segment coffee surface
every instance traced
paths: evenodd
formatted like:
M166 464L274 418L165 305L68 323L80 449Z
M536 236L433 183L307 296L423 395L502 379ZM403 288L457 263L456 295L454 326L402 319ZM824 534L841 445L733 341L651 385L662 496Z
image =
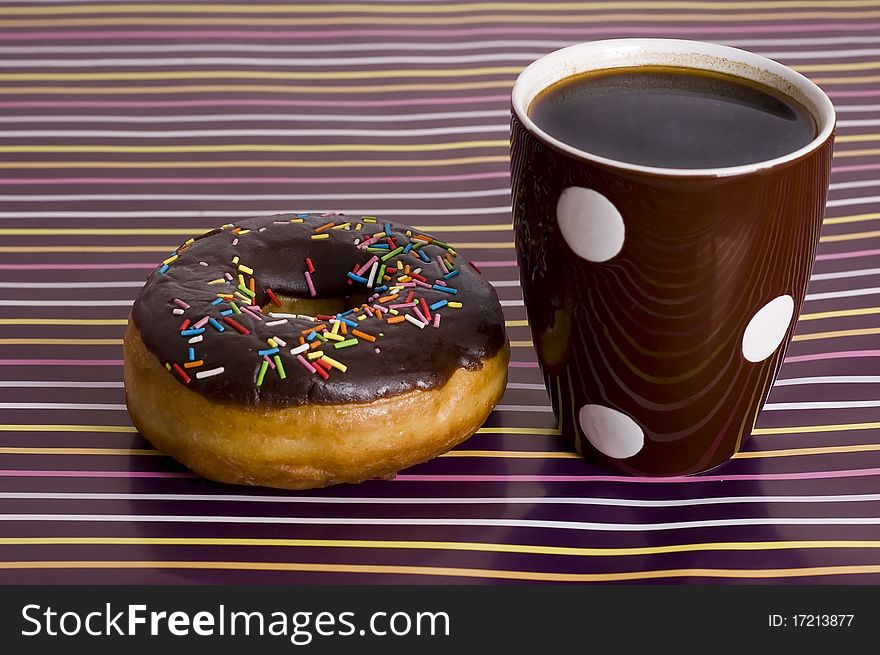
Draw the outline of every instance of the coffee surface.
M814 139L817 134L815 122L808 110L795 100L771 88L730 75L686 68L653 66L602 70L569 77L547 88L530 104L529 115L539 128L566 144L599 156L640 165L684 169L710 168L743 165L775 158L797 150Z

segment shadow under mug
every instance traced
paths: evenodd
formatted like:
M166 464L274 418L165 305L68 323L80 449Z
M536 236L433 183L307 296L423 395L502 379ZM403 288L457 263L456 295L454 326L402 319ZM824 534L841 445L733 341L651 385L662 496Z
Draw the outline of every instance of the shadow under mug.
M558 50L530 64L518 78L512 92L511 175L515 240L524 299L537 356L562 434L586 458L634 475L686 475L711 469L730 459L748 438L779 370L805 296L823 218L829 179L835 118L833 105L819 87L785 66L749 52L708 43L666 39L623 39L585 43ZM716 169L671 169L630 164L587 153L551 137L528 117L529 105L547 86L580 72L641 65L676 66L723 72L762 83L800 101L815 117L818 136L803 148L769 161Z

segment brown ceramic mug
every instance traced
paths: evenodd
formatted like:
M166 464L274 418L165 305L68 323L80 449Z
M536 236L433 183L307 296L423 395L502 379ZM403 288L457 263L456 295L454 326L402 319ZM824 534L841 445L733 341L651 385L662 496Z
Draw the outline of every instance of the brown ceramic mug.
M554 52L530 64L518 77L512 93L511 165L514 229L522 288L533 340L553 409L564 437L589 459L635 475L684 475L712 469L730 459L748 438L778 372L806 293L824 212L829 179L835 117L832 104L819 87L787 67L752 53L708 43L661 39L626 39L585 43ZM529 104L548 86L583 72L646 65L676 66L721 72L760 82L795 99L814 116L818 135L806 146L780 157L752 164L712 169L657 168L617 161L577 149L550 136L528 117Z

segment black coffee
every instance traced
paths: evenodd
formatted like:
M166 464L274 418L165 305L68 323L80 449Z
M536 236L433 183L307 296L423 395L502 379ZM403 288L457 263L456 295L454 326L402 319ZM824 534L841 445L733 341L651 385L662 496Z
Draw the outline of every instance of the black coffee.
M734 166L767 160L795 151L815 138L817 129L811 114L795 100L771 88L733 76L687 68L652 66L610 69L570 77L551 86L535 99L529 108L529 115L537 126L564 143L600 156L641 165L684 169Z

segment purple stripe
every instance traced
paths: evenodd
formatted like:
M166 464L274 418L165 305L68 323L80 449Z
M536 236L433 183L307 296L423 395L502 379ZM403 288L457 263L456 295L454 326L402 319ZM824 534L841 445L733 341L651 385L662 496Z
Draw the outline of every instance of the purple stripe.
M509 361L509 368L520 368L535 369L539 368L538 362Z
M476 266L480 268L507 267L514 267L517 265L515 260L484 261L474 260L473 263Z
M816 261L830 260L854 258L877 255L880 254L880 249L874 249L870 250L851 251L838 253L821 254L816 256Z
M345 39L359 37L409 37L446 39L456 37L499 35L596 35L645 34L743 34L746 29L751 33L798 33L844 31L867 31L880 29L880 23L817 23L802 24L737 25L715 26L681 26L661 25L654 26L608 25L593 27L542 27L538 26L462 28L454 29L351 29L317 30L117 30L14 32L0 32L0 40L12 41L122 39L155 39L166 40L170 37L181 39L253 39L259 41L269 39ZM742 22L749 23L747 15Z
M855 357L880 357L880 350L858 350L856 351L839 351L827 353L817 353L805 355L785 357L784 363L790 363L836 359L841 359Z
M646 484L721 482L735 480L751 481L764 480L804 480L861 477L880 475L880 468L830 471L812 471L793 473L706 475L671 477L647 477L600 475L596 476L584 475L399 475L393 480L411 482L582 482L612 482Z
M114 107L119 108L159 108L213 106L268 106L291 107L372 107L429 105L455 105L509 101L509 95L490 95L486 96L451 97L437 98L433 97L380 100L350 100L298 99L294 100L278 99L204 99L149 101L124 101L108 100L86 101L0 101L0 108L64 108L68 107L89 108Z
M810 471L793 473L745 474L723 475L703 475L676 477L646 477L603 475L411 475L399 475L394 478L395 482L547 482L598 482L652 484L718 482L737 480L744 481L775 480L806 480L880 476L880 468L863 469L830 471ZM195 474L184 472L91 470L86 471L66 470L28 470L6 469L0 471L0 477L74 477L97 478L195 478Z
M46 470L0 470L0 477L62 477L85 478L194 478L194 474L183 472L124 471L72 471L58 470L54 471Z
M34 264L0 264L0 270L64 270L75 269L79 270L100 269L151 269L156 268L156 263L121 263L99 264L78 264L56 263Z
M394 183L463 181L489 179L508 179L510 174L506 171L448 175L400 176L332 177L164 177L124 177L120 178L102 177L52 177L0 179L0 185L18 186L23 185L91 184L161 184L165 185L184 184L265 184L315 183Z
M121 366L124 360L118 359L94 359L90 360L84 359L0 359L0 366Z

